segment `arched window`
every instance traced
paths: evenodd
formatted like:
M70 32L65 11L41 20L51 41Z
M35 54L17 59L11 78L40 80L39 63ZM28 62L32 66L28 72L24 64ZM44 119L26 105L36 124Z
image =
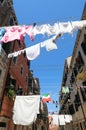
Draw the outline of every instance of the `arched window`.
M23 77L24 71L24 69L22 65L20 69L20 73Z

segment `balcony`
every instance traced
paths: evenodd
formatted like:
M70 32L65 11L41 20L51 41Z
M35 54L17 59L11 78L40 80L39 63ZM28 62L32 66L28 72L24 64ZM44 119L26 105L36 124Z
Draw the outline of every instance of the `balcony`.
M68 99L70 99L70 93L66 94L66 96L64 97L64 100L61 100L61 102L60 101L61 105L60 105L60 112L63 111L65 109ZM61 102L62 102L62 103Z
M30 85L29 92L30 93L37 95L40 94L40 90L39 79L37 78L30 77L28 83L29 87Z

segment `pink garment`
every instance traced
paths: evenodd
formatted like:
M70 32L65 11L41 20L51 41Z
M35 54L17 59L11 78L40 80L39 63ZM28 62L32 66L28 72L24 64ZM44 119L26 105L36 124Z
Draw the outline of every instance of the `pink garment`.
M26 34L29 35L30 39L33 40L32 29L33 26L11 26L13 27L8 27L4 28L6 29L6 32L4 36L2 37L1 42L2 42L6 43L17 39L18 41L19 39L22 43L23 38Z
M33 26L25 26L25 32L28 36L29 35L31 41L35 40L34 39L33 30Z

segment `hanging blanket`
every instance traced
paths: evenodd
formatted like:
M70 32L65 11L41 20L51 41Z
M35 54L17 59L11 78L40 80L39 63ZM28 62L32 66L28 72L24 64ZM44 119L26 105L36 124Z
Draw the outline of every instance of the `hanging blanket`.
M21 125L30 125L31 124L36 120L37 116L37 115L39 112L40 97L40 95L33 95L29 96L16 96L15 103L14 101L13 114L13 120L14 124Z

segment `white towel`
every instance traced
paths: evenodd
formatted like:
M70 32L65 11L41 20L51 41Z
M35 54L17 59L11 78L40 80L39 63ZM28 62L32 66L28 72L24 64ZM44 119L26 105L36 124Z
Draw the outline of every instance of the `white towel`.
M28 60L33 60L37 58L40 54L40 44L39 43L37 44L32 46L26 49L26 55Z
M52 115L53 121L52 123L55 125L59 125L58 116L60 115L54 115L56 114Z
M57 37L55 36L52 37L54 38L51 38L47 40L46 40L43 42L41 42L41 47L45 47L47 51L51 51L52 50L57 49L57 46L55 42L54 43L54 39Z
M70 123L72 119L72 116L70 115L65 115L65 121L66 123Z
M33 95L29 96L16 96L15 103L14 101L13 114L13 120L14 124L23 125L29 125L33 123L36 119L37 118L37 114L39 113L40 97L40 95Z
M59 115L59 125L65 125L65 120L64 115Z

